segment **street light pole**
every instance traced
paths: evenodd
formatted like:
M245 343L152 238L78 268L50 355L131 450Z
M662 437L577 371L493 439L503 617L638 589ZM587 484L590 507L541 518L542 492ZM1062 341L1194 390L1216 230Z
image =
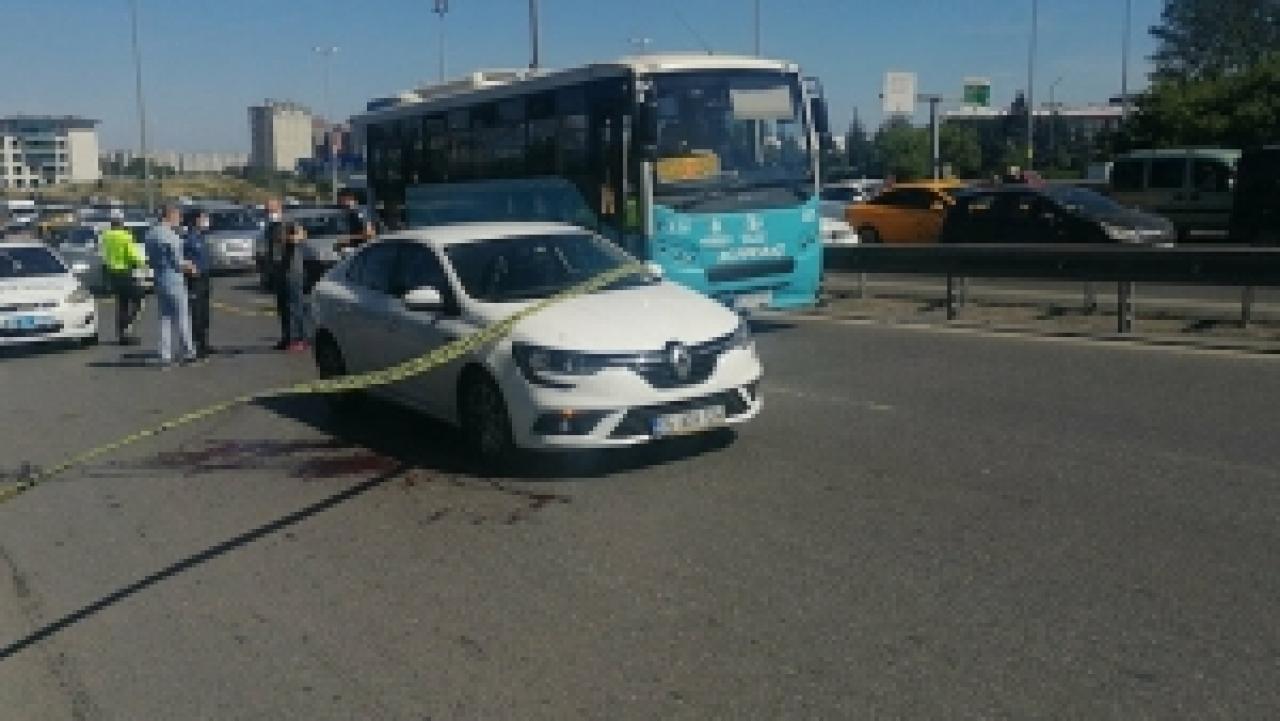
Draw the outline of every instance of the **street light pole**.
M531 62L529 66L531 70L537 70L540 66L540 30L538 0L529 0L529 7L531 42Z
M1031 170L1034 165L1034 84L1038 29L1038 0L1032 0L1032 11L1028 61L1027 123L1027 170Z
M1123 23L1121 86L1121 98L1122 120L1127 120L1129 112L1129 94L1128 87L1132 13L1132 0L1126 0Z
M439 37L438 48L439 56L438 60L439 70L439 82L444 83L446 74L446 63L445 44L446 40L445 27L445 17L449 9L449 0L434 0L434 5L433 12L437 14L439 18Z
M1050 112L1049 123L1049 147L1051 153L1056 153L1056 127L1058 114L1058 110L1055 98L1056 87L1061 83L1064 77L1059 75L1051 84L1049 88L1049 108Z
M331 122L335 119L331 117L326 119L325 134L328 152L328 164L330 169L331 203L337 204L337 182L338 178L335 123ZM331 65L333 56L341 49L335 46L314 46L313 51L323 57L323 112L332 116L331 109L330 91L331 83Z
M143 180L147 206L148 214L154 213L155 207L155 201L151 181L150 164L147 145L147 127L139 37L138 32L138 0L130 0L131 22L132 51L135 73L135 88L137 109L139 118L140 150L142 161Z

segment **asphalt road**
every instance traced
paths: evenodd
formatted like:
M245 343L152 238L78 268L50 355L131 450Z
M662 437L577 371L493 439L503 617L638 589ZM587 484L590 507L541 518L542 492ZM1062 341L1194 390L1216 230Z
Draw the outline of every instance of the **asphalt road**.
M735 436L670 444L645 452L536 463L518 480L476 477L451 431L392 408L373 404L357 417L336 418L314 397L258 404L138 445L0 506L0 718L9 719L567 719L574 718L1235 719L1272 717L1280 706L1280 568L1280 445L1274 442L1280 381L1275 360L1234 354L871 327L810 320L761 324L758 342L767 367L766 412ZM0 360L0 472L40 464L231 393L311 376L308 359L269 352L273 319L221 311L215 317L215 343L230 351L205 366L159 373L120 348L10 355ZM217 296L234 308L253 309L263 298L228 280Z

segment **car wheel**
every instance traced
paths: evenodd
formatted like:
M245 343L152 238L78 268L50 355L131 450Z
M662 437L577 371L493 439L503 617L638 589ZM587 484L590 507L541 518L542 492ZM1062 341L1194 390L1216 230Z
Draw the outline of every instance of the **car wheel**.
M881 239L877 230L871 226L864 226L858 229L858 239L860 244L877 244L881 243Z
M467 379L460 393L462 430L470 450L489 468L501 468L510 460L514 450L514 444L509 413L500 389L492 379L485 375L476 374Z
M345 360L337 343L330 335L322 334L317 339L314 349L315 360L320 378L325 380L345 376L348 372ZM351 390L324 394L331 410L339 414L346 414L358 409L362 398L360 391Z

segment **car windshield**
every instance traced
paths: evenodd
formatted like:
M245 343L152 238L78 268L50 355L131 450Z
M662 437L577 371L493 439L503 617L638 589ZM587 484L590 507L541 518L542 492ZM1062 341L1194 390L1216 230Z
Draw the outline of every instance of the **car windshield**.
M1047 195L1068 210L1087 216L1112 216L1124 212L1124 208L1113 200L1096 192L1087 189L1071 187L1053 189L1046 191Z
M258 229L256 221L249 211L240 209L233 209L229 210L217 210L208 212L210 223L210 231L216 232L223 231L249 231Z
M686 211L723 212L744 208L794 205L808 199L813 193L813 163L798 79L788 74L759 72L688 73L656 75L653 79L658 114L655 201Z
M466 293L473 298L490 302L509 302L545 298L604 272L635 261L622 250L604 238L590 234L557 234L505 238L448 246L446 254ZM632 285L648 281L638 275L617 285Z
M63 242L66 244L84 246L91 246L96 245L98 237L97 231L92 228L86 227L78 227L68 231Z
M55 255L45 248L25 247L0 247L0 279L7 279L62 274L66 272L65 268Z
M343 235L346 231L343 216L336 214L331 215L316 215L298 216L292 219L304 228L308 237L317 237Z

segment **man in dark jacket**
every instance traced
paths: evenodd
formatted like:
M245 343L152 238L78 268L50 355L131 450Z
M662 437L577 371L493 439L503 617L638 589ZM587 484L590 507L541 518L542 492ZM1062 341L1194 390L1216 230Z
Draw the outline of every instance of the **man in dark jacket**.
M193 339L198 358L205 358L210 355L209 332L211 298L210 275L212 269L205 235L210 225L210 219L207 212L199 211L193 219L183 241L183 255L191 264L186 276L186 280Z
M296 342L302 342L302 337L294 337L296 329L291 321L292 299L287 281L288 271L293 264L296 247L288 241L288 225L283 218L281 201L275 199L267 201L266 207L268 221L264 231L266 249L265 260L267 276L271 290L275 293L277 313L281 329L281 337L274 348L278 350L287 350Z

